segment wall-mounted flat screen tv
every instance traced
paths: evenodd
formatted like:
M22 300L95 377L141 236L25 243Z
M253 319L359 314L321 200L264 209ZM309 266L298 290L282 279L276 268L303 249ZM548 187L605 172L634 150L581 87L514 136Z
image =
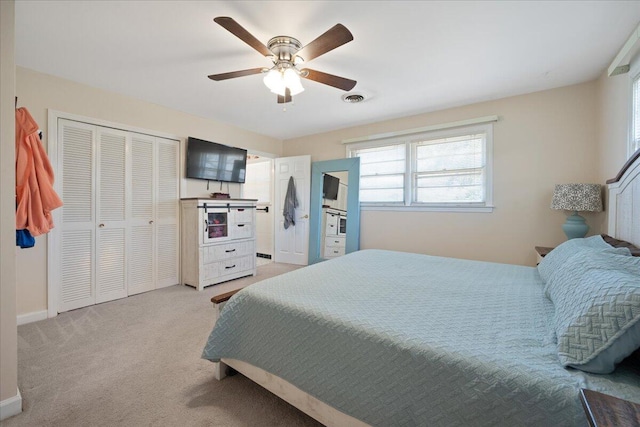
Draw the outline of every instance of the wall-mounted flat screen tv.
M187 143L187 158L186 177L190 178L225 182L244 183L245 181L247 154L247 150L235 147L228 146L195 138L189 137Z
M330 200L337 200L338 196L338 192L340 180L338 178L328 174L324 174L323 185L323 198Z

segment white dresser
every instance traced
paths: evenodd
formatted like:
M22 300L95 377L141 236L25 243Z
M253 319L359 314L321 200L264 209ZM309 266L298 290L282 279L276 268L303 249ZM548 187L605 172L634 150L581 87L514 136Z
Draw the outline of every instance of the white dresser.
M257 200L251 199L182 199L181 270L181 283L201 290L207 286L242 277L256 274L255 211Z
M346 212L338 209L330 208L323 208L323 229L321 246L323 258L333 258L345 255L345 241L346 237L345 233L346 221Z

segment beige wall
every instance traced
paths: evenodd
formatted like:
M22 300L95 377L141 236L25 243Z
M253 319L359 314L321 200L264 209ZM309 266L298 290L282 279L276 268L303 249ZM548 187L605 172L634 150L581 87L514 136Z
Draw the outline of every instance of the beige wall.
M27 107L45 134L43 140L46 148L47 138L47 109L59 111L172 135L181 138L192 136L229 145L238 146L252 150L280 155L282 151L282 141L241 129L227 124L190 115L156 105L37 72L17 66L16 75L16 93L19 97L20 105ZM46 252L47 236L37 237L35 248L19 250L17 256L18 275L17 280L17 310L19 315L47 310L47 257ZM185 191L180 197L207 197L210 192L218 191L218 187L212 186L210 191L206 189L206 181L188 180ZM232 184L230 189L233 197L239 195L239 186Z
M14 37L14 1L0 1L0 72L0 189L0 248L0 402L15 397L17 393L17 340L16 317L16 274L15 241L15 201L14 197L15 177L14 169L15 149L15 116L14 105L15 83Z
M285 141L284 154L288 156L311 154L313 161L345 157L345 147L340 140L498 114L500 119L494 126L494 213L463 213L363 211L361 215L361 248L381 248L471 259L528 265L535 265L534 246L555 246L566 239L560 227L566 218L564 212L550 210L550 203L554 185L558 183L581 182L601 182L597 167L598 147L596 134L597 88L596 81L572 86L393 120ZM591 227L590 234L599 233L603 214L585 214Z

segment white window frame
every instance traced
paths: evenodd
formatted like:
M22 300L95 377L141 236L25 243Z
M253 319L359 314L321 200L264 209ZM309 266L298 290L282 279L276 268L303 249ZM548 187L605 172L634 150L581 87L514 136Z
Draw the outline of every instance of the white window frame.
M630 70L630 83L629 124L629 131L627 149L627 158L630 158L640 147L640 139L636 140L635 138L636 130L635 131L636 116L640 114L640 109L635 112L635 105L636 105L634 97L636 91L634 89L636 82L640 85L640 56L633 61Z
M403 143L406 147L406 166L404 178L404 202L397 203L385 202L360 202L361 210L394 211L431 211L454 212L492 212L494 208L493 201L493 123L484 123L423 132L419 132L377 139L360 142L348 143L346 150L347 157L353 157L357 149L378 147ZM416 167L415 156L415 143L427 140L465 135L484 132L486 136L484 151L485 161L485 201L469 203L419 203L413 202L414 187L412 177Z

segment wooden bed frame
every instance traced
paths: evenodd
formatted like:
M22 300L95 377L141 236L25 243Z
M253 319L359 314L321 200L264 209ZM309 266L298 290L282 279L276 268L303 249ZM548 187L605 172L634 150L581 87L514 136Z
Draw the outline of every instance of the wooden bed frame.
M249 364L235 359L223 359L215 364L215 378L220 380L226 377L229 368L234 369L318 421L328 426L345 427L363 427L367 424L332 407L303 391L281 378ZM617 239L624 240L640 248L640 149L626 163L615 178L607 181L608 191L608 227L607 234ZM215 312L214 316L216 322L225 303L239 290L235 290L212 298Z

